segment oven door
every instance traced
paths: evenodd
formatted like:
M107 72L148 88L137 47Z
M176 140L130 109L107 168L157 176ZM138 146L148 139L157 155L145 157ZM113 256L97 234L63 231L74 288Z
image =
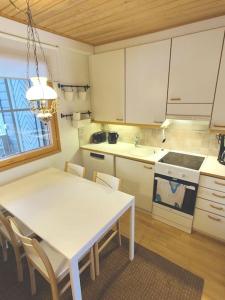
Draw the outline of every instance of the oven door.
M188 214L193 215L194 213L196 199L198 186L197 184L178 179L170 177L155 173L154 182L153 202L163 205Z

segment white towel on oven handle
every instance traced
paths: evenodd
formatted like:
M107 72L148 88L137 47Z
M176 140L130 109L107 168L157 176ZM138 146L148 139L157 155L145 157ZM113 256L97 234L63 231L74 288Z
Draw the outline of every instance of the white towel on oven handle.
M157 186L156 197L155 201L159 203L161 202L177 208L182 208L186 187L184 184L182 184L172 181L157 177L158 178L154 178L157 180Z

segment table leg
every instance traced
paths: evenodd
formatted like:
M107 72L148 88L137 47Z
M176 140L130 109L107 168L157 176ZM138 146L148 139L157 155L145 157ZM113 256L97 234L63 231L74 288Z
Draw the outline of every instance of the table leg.
M81 288L80 283L80 278L79 269L78 260L75 256L70 262L70 274L71 286L73 298L73 300L82 300Z
M135 203L134 200L130 208L130 232L129 249L129 259L132 260L134 259L134 235L135 219Z

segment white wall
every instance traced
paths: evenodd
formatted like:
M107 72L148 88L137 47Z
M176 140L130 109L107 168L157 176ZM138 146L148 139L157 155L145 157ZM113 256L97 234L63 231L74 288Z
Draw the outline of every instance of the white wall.
M65 160L70 160L79 161L79 150L78 130L72 127L70 120L62 119L60 117L61 112L68 113L79 110L85 110L89 108L89 96L85 102L84 100L81 104L78 98L71 102L63 99L63 94L60 95L58 110L58 118L62 152L48 157L31 162L15 168L0 172L0 185L37 171L44 168L52 166L63 168ZM69 84L85 84L89 83L88 57L93 51L92 46L78 42L40 30L39 32L41 41L54 46L57 57L52 60L55 64L57 60L57 67L54 66L54 80ZM4 37L8 43L11 39L22 43L24 42L21 38L26 37L26 26L22 24L0 17L0 31L1 41ZM1 50L2 43L0 43L0 52Z

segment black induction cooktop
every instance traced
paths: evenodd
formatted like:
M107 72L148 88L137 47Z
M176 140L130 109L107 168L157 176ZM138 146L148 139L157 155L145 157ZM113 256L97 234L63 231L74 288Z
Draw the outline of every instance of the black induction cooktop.
M204 157L193 155L186 154L174 152L168 152L164 157L159 160L159 162L177 166L191 169L198 170L199 170L204 160Z

